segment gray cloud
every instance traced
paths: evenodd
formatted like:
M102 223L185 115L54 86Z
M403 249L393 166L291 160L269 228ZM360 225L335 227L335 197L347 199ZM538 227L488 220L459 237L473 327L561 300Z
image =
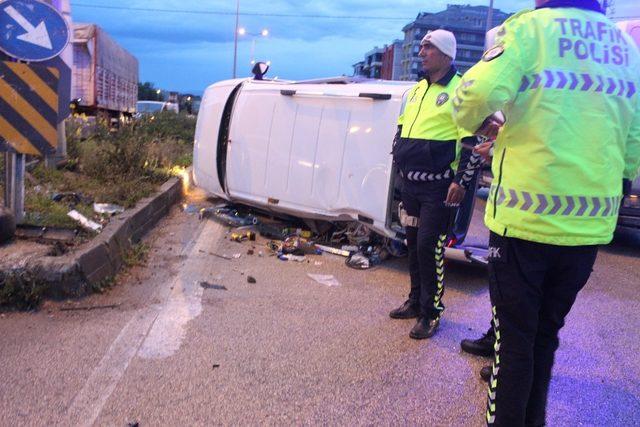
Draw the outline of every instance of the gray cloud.
M392 2L379 0L315 0L304 2L297 0L241 0L241 13L386 17L390 19L335 19L241 15L239 24L256 33L266 26L272 32L268 39L256 38L256 58L274 60L272 71L285 78L299 79L351 73L351 65L361 59L366 51L403 37L402 27L413 20L419 12L444 10L448 3L461 3L486 6L487 0L442 0L422 1L396 0ZM221 79L229 78L232 67L235 16L200 13L173 13L75 7L72 2L73 20L98 23L120 43L140 59L141 79L155 82L157 86L180 90L193 90ZM156 0L152 2L145 0L96 0L98 4L136 8L235 12L235 1ZM535 0L496 0L494 6L508 12L532 7ZM239 69L248 71L250 37L239 38L238 55ZM617 0L617 13L627 15L639 12L634 0ZM92 4L93 0L73 0L82 4Z

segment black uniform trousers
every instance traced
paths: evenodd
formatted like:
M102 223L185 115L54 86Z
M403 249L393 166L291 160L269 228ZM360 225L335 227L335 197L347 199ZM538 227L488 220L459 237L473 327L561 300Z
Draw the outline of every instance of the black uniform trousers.
M420 307L420 316L431 319L438 319L444 309L442 302L444 290L444 247L447 235L452 209L444 205L452 179L446 179L441 181L427 182L413 182L405 180L401 196L404 207L408 215L419 218L419 227L406 227L411 287L409 299L412 304Z
M559 345L558 334L579 292L588 280L597 256L598 246L556 246L500 236L491 232L489 252L489 269L490 293L494 316L493 320L496 336L496 356L489 388L487 423L491 425L515 427L522 426L541 426L545 424L546 405L555 352Z

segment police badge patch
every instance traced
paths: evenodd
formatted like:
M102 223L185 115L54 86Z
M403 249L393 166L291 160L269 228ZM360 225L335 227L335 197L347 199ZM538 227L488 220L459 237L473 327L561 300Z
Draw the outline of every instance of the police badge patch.
M488 62L493 60L497 58L502 55L504 51L504 47L500 45L498 45L486 51L483 55L482 59L484 62Z
M437 98L436 102L436 106L441 106L446 103L449 99L449 95L446 93L441 93Z

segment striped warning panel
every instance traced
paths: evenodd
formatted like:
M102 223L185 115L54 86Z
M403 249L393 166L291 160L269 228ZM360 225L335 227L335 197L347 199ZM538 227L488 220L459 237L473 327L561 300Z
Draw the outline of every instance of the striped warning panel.
M0 62L0 148L10 148L18 153L36 155L46 155L54 152L57 145L58 94L59 72L56 68L10 62Z

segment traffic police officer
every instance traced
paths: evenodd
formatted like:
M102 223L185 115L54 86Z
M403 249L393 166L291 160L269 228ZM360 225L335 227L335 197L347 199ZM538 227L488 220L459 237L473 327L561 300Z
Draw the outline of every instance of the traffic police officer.
M419 317L409 336L415 339L429 338L435 333L444 307L442 303L444 271L443 260L445 242L451 215L451 208L459 205L474 174L474 167L482 161L478 156L471 156L470 150L461 150L462 143L475 144L477 138L468 132L462 132L454 123L452 117L452 99L460 77L453 63L456 53L456 39L450 31L438 30L428 33L422 40L419 54L427 77L418 83L408 92L406 105L398 121L398 129L393 150L394 161L403 179L402 202L406 213L401 215L401 220L406 229L409 257L411 288L408 300L400 307L390 312L390 317L400 319Z
M493 308L496 343L486 419L489 424L509 426L544 425L547 397L555 351L559 345L558 334L579 292L588 280L597 255L597 246L611 242L622 194L623 178L634 179L640 165L640 82L640 54L630 37L620 31L604 14L596 0L536 0L536 10L520 13L507 20L499 31L495 46L485 53L482 61L465 74L456 92L454 117L459 126L482 133L483 120L500 109L506 115L506 122L496 141L492 166L494 176L484 220L490 229L490 294Z

